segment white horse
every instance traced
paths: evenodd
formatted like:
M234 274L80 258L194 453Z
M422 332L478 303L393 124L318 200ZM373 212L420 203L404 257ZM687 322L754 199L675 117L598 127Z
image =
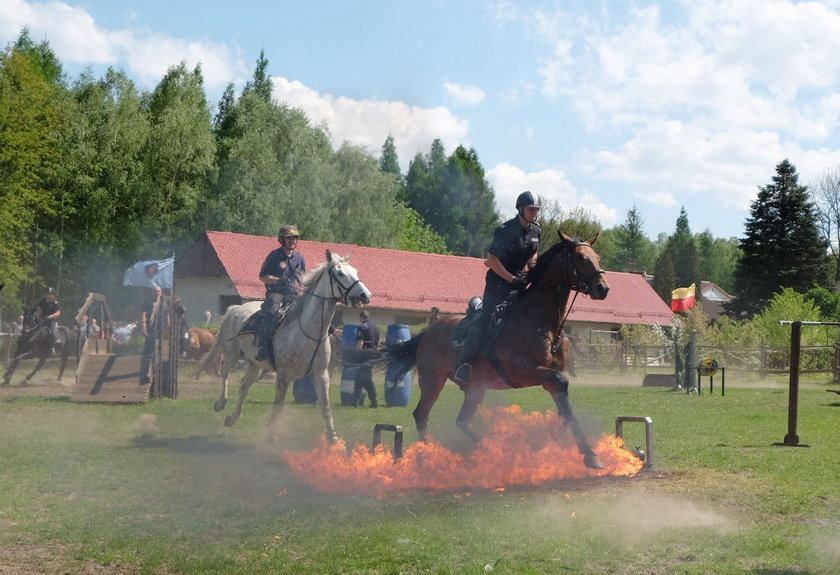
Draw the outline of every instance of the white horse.
M329 395L329 363L331 348L328 330L333 318L337 302L355 306L370 303L371 293L359 279L357 270L344 259L326 250L327 261L303 279L303 296L289 308L283 321L273 338L274 366L268 361L257 361L255 357L257 349L253 334L240 334L240 329L247 319L260 308L261 302L251 302L229 308L224 317L214 347L201 361L199 369L223 350L225 358L222 374L222 394L213 407L218 411L223 410L227 402L228 378L241 353L247 359L248 368L241 382L237 406L225 419L225 426L232 426L240 417L244 401L251 387L263 370L276 370L275 397L272 414L268 426L270 439L276 439L275 425L284 406L286 393L290 382L307 376L311 378L326 426L326 438L333 443L337 441Z

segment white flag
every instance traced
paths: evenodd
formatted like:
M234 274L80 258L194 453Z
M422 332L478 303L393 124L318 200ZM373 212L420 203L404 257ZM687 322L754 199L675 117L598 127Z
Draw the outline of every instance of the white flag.
M171 289L173 285L174 256L163 260L149 260L137 262L131 267L126 270L123 281L123 286L155 287L156 286L165 289Z

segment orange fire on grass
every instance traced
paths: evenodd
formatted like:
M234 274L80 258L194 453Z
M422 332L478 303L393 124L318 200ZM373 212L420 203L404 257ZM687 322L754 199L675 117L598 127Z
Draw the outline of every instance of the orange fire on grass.
M403 457L395 462L391 448L382 443L372 451L365 445L358 444L349 455L345 444L330 445L324 442L314 450L284 454L285 460L298 476L317 489L327 492L368 494L380 497L428 491L442 491L466 488L502 489L506 486L533 486L556 480L606 476L629 476L639 472L644 463L637 457L624 449L620 438L604 434L593 446L605 467L599 470L586 468L567 428L557 434L562 420L553 412L524 414L518 406L482 411L490 429L476 449L465 455L453 453L434 441L414 443L406 449Z

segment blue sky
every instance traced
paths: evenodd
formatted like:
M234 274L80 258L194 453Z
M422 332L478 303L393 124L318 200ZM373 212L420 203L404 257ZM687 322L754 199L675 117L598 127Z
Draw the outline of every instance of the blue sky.
M428 153L432 139L441 138L449 154L460 144L474 148L495 190L501 215L512 216L515 196L527 188L567 209L583 206L608 227L622 223L634 204L643 218L647 236L673 232L680 208L685 207L693 233L708 229L716 237L741 237L757 188L770 182L779 160L791 159L806 186L840 165L840 0L797 2L786 0L698 0L669 2L417 0L275 2L196 0L118 0L54 1L0 0L0 41L7 45L28 25L34 40L48 40L72 79L88 66L99 76L108 65L125 70L143 89L152 89L171 65L201 63L208 97L214 105L229 81L240 87L250 78L261 49L265 51L277 98L306 111L315 124L326 126L335 146L349 140L378 154L388 134L393 134L404 171L416 152Z

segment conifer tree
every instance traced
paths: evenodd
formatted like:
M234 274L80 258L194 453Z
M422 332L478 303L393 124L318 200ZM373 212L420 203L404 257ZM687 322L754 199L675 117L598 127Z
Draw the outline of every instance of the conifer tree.
M775 294L788 287L802 294L815 286L826 286L828 281L827 243L818 232L816 211L806 186L799 185L795 166L786 159L776 165L776 173L770 184L759 188L759 194L751 206L751 216L746 222L745 237L739 241L743 255L734 272L734 290L736 299L727 306L727 311L738 317L750 317L761 311Z

